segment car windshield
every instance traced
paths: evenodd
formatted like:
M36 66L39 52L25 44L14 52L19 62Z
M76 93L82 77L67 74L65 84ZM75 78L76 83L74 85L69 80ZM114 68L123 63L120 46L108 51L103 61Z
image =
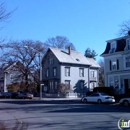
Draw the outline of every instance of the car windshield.
M103 96L109 96L105 93L99 93Z

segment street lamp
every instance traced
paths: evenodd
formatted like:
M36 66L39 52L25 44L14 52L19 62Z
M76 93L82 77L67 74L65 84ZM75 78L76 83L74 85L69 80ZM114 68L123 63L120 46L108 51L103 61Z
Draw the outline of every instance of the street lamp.
M37 53L38 51L39 57L39 63L40 75L40 99L42 99L42 86L45 84L41 84L42 78L42 71L41 58L41 54L38 50L33 48L34 47L28 46L23 46L26 48L31 48L31 49L36 51Z

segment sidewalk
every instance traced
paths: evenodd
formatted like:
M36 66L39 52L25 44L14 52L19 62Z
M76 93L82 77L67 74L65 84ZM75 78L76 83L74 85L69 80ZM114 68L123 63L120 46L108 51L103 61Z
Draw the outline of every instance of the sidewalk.
M40 97L33 97L32 101L33 100L40 100L49 101L58 100L62 100L66 101L64 100L69 101L80 101L82 99L80 98L52 98L48 97L50 98L45 97L44 96L41 100Z

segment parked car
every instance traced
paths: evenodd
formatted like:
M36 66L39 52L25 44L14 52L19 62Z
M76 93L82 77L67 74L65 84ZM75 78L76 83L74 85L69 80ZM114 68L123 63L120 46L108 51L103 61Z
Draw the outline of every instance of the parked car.
M22 92L18 94L17 98L22 99L32 99L33 98L33 94L28 92Z
M119 103L122 105L127 106L129 106L130 104L130 98L124 98L120 99Z
M21 99L25 99L26 98L26 94L24 93L18 93L18 94L17 98Z
M6 98L11 98L12 97L12 93L10 92L3 92L3 97Z
M4 92L0 92L0 98L4 98Z
M86 102L84 103L91 102L95 102L99 104L102 103L106 103L104 102L108 103L106 102L110 103L114 103L115 101L115 100L113 96L110 96L104 93L92 93L91 95L83 97L81 100L81 102Z
M34 96L32 93L28 92L26 93L25 94L27 99L32 99Z
M13 92L12 94L12 98L18 98L19 93L17 92Z

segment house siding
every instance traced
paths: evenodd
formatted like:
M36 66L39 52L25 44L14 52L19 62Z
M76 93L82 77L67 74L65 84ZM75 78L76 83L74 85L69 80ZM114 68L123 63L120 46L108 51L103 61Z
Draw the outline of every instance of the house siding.
M65 80L70 80L71 88L71 89L75 91L75 90L78 91L75 89L79 89L80 92L80 87L79 83L80 81L84 81L84 83L88 83L88 67L84 66L81 65L80 67L77 65L73 65L65 64L61 66L61 82L64 83L65 83ZM65 67L70 67L70 76L65 76ZM84 77L80 77L79 73L79 69L82 68L84 69ZM87 84L86 88L87 90L88 86Z

